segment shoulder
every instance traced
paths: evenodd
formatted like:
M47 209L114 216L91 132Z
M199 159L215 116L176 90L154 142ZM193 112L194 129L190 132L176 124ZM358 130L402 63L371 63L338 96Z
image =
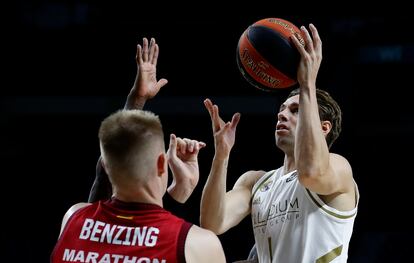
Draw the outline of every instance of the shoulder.
M62 221L61 229L60 234L61 234L66 225L68 221L72 216L75 212L79 211L80 209L85 207L91 205L91 203L77 203L69 208L68 210L65 214Z
M352 168L349 162L346 158L341 155L334 153L330 153L330 165L332 170L334 170L335 174L338 176L347 178L352 181L353 176L352 169Z
M330 168L334 175L334 178L336 178L338 189L337 189L339 193L348 193L352 196L354 196L355 192L356 183L354 179L351 165L347 159L341 155L334 153L330 153Z
M336 162L340 162L349 166L350 166L350 165L347 159L343 156L339 154L335 153L330 153L330 158L331 162L332 160Z
M74 205L69 208L65 215L65 217L69 218L76 212L82 208L88 206L92 204L93 203L78 203Z
M225 262L225 257L223 249L221 243L219 239L212 231L193 225L189 230L185 244L185 258L188 263L197 262L203 263L206 262Z
M236 182L234 187L246 187L250 189L254 186L259 179L265 174L266 174L266 171L260 170L251 170L247 172L243 174L242 174Z

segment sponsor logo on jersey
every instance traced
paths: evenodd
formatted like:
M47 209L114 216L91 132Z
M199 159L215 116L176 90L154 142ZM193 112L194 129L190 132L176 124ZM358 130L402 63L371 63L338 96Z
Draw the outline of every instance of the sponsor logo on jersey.
M294 172L293 174L286 179L286 183L293 181L296 177L297 179L297 172Z
M252 204L254 205L261 204L261 200L260 196L254 199L253 200Z
M267 210L263 211L258 210L252 214L253 228L262 227L268 225L274 226L275 224L284 223L287 221L292 221L298 219L300 216L300 209L299 200L297 197L293 200L286 199L273 202Z
M260 187L260 191L263 192L265 192L269 190L271 185L273 182L272 180L271 180L267 182Z

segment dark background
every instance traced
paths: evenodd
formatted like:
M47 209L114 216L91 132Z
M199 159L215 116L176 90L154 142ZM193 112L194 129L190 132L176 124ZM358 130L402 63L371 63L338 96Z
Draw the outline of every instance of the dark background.
M283 156L273 143L277 109L287 94L287 89L270 94L253 88L240 76L235 59L237 42L244 29L257 20L268 17L283 17L299 26L315 23L323 41L323 60L318 79L318 87L329 91L343 108L343 132L332 150L343 155L350 161L362 196L349 251L349 262L407 262L411 253L413 228L410 213L412 201L411 187L414 117L411 99L414 57L414 30L410 9L395 2L382 5L368 3L363 9L358 2L340 2L321 6L303 5L298 2L241 4L201 2L174 3L150 2L130 4L94 4L84 1L44 2L15 1L11 7L3 10L2 59L0 153L3 195L1 242L2 262L47 262L59 233L62 216L73 203L86 201L95 175L95 166L99 153L97 133L101 121L109 114L122 107L136 74L135 54L137 43L142 43L142 37L155 37L159 45L158 75L170 81L146 107L160 115L166 134L173 132L180 136L203 140L209 145L200 153L201 181L186 205L178 209L177 214L198 225L199 202L214 150L209 117L201 102L208 97L219 105L224 119L229 120L235 111L242 113L229 166L228 185L229 189L243 172L254 169L270 170L281 166ZM245 258L254 242L250 217L220 237L229 262Z

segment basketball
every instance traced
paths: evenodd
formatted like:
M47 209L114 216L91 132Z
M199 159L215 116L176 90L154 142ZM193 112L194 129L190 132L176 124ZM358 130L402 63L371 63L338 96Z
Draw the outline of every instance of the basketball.
M301 32L298 27L286 20L278 18L267 18L258 21L251 25L244 31L239 40L237 48L237 64L240 71L244 77L250 84L259 89L267 91L273 91L290 87L297 83L297 70L301 55L290 38L296 35L303 46L305 43Z

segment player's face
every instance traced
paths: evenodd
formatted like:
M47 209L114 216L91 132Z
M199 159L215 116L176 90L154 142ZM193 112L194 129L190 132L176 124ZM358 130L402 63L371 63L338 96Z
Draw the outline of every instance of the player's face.
M277 122L275 134L276 141L276 145L280 148L285 151L294 146L295 134L298 115L299 107L299 95L295 95L287 99L280 107L279 112L277 115Z

